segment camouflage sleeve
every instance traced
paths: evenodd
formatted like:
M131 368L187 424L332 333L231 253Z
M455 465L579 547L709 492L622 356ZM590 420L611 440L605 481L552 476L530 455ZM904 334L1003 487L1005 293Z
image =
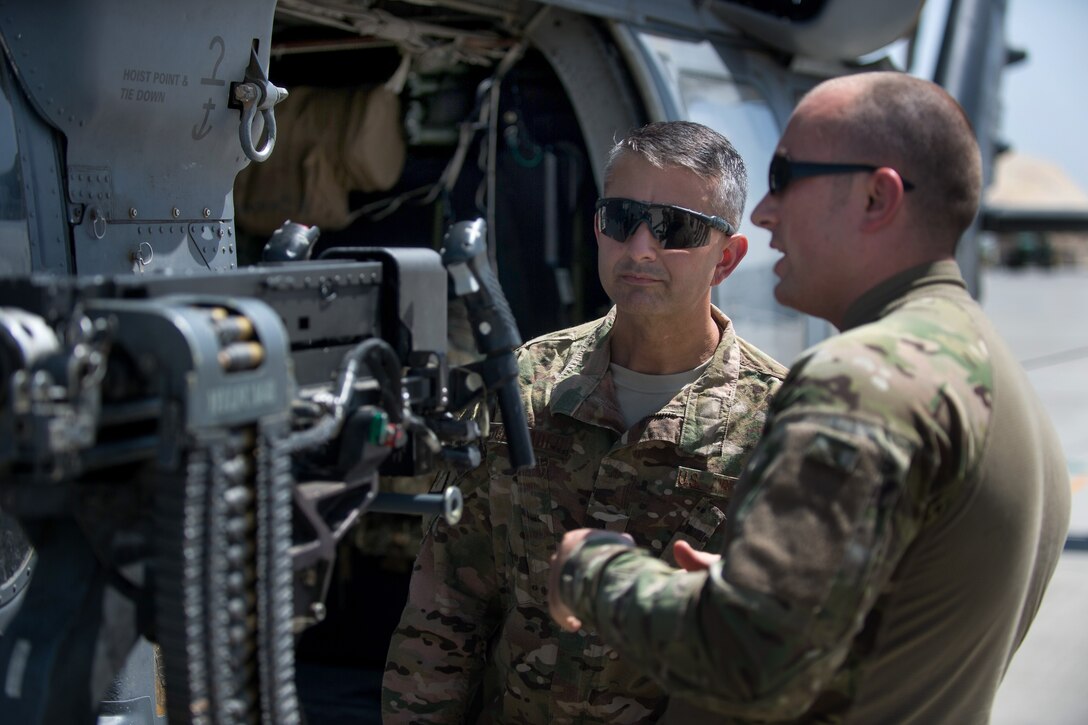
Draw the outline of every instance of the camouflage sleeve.
M739 497L728 520L727 547L723 559L704 572L678 572L646 551L614 545L585 546L576 552L563 571L560 595L579 617L628 660L656 678L670 694L726 715L755 720L792 720L808 710L817 693L828 688L866 616L919 527L922 476L912 473L913 444L892 437L879 425L847 416L811 414L778 419L758 446L738 489Z
M427 529L412 574L408 600L390 644L383 681L382 704L384 723L461 723L480 681L489 640L498 622L497 584L489 518L487 465L481 466L457 481L465 498L462 520L454 527L437 517Z

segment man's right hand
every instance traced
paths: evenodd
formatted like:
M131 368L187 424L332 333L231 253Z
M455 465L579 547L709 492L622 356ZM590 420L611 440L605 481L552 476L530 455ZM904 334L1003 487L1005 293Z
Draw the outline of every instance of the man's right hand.
M721 559L720 555L712 554L694 549L690 544L683 540L679 540L674 545L674 557L678 565L685 570L690 572L707 570L713 564Z

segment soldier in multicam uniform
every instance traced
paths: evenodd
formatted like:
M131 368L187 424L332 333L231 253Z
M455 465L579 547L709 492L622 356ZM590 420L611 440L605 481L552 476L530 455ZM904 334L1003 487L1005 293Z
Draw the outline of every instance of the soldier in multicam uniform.
M770 191L753 212L752 220L773 232L772 247L785 253L776 266L780 302L831 321L843 333L803 353L773 401L765 432L737 487L719 556L687 551L676 558L689 571L679 572L650 553L586 530L567 534L552 566L551 614L567 629L589 628L664 687L677 702L688 701L719 712L718 722L987 723L997 687L1036 611L1064 544L1070 506L1069 474L1055 431L1020 367L968 293L953 256L956 243L977 212L981 184L980 157L968 120L953 99L932 83L896 73L873 73L827 81L805 96L792 116L772 162Z
M465 515L457 527L436 520L426 534L414 571L407 605L391 644L383 688L384 722L627 723L655 721L668 703L662 689L593 635L562 633L548 615L546 586L550 558L565 531L583 526L623 533L671 564L674 541L684 541L698 549L717 548L732 488L763 426L765 407L785 376L784 368L737 336L729 319L710 304L710 290L729 275L747 251L747 239L734 231L743 211L747 182L743 163L727 139L700 124L673 122L644 126L616 145L605 170L605 195L595 219L601 281L616 306L602 319L531 340L519 350L520 384L537 463L532 469L511 475L502 425L492 425L483 466L458 480L465 499Z

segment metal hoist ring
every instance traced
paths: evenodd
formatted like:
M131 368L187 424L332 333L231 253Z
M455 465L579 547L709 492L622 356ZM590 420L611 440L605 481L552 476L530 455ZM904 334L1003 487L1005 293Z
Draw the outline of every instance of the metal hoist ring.
M90 232L91 236L97 240L103 239L106 233L108 222L103 213L96 207L92 207L89 212L89 217L91 221Z
M270 104L267 108L258 108L264 105L253 102L243 102L243 111L239 131L240 144L245 155L255 162L262 162L268 159L275 145L276 137L276 123L273 108ZM264 123L264 138L260 148L254 146L253 131L253 125L255 121L259 109ZM252 87L249 83L238 87L239 92L246 86Z
M251 50L250 62L246 70L244 81L233 88L234 99L242 105L242 113L239 130L239 137L242 150L249 159L258 163L267 160L272 152L276 138L276 124L274 114L274 107L288 96L288 92L270 82L260 64L255 50ZM264 124L264 138L259 148L254 144L253 126L259 110Z

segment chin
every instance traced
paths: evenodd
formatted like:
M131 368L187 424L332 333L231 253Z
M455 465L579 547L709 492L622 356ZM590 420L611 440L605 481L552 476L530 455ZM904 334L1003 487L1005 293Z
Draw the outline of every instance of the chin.
M661 299L649 296L634 294L625 294L616 300L617 307L628 313L643 315L652 315L660 313L665 307Z
M777 302L786 307L804 314L814 314L808 309L808 305L804 304L804 299L795 294L791 294L790 289L784 289L781 283L774 289L774 296Z

